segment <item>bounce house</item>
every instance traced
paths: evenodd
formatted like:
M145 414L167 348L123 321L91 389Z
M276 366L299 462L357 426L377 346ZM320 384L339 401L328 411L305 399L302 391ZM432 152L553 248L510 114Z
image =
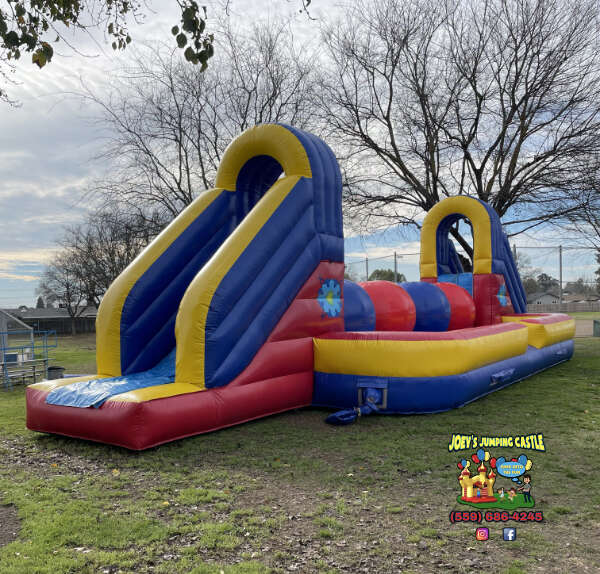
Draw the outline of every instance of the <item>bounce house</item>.
M102 299L97 318L97 375L40 382L27 388L27 425L29 429L142 449L294 408L315 405L344 410L332 422L344 422L365 413L433 413L457 407L572 357L574 321L561 314L526 314L524 291L497 213L482 201L461 195L440 202L427 215L422 226L421 281L399 284L379 281L360 284L344 281L341 178L336 158L327 145L313 135L285 125L259 125L241 134L225 151L216 178L216 189L200 194L116 279ZM465 273L447 232L459 218L469 219L473 232L474 254L473 273Z

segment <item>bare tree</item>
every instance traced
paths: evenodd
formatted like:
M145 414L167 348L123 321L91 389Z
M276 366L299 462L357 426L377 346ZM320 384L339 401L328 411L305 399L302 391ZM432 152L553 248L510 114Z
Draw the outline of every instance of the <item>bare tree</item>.
M65 308L71 320L72 335L76 335L76 318L82 314L86 307L86 287L78 273L74 263L67 253L59 252L47 266L42 275L37 291L50 305L56 303Z
M343 162L346 206L364 229L400 223L418 227L423 214L445 197L460 194L472 195L492 204L514 234L549 221L565 221L580 208L590 158L599 157L600 47L598 43L599 3L589 0L450 0L444 4L430 0L358 0L343 21L329 28L324 36L331 67L324 70L321 102ZM463 233L453 232L467 252L471 251Z
M139 52L133 64L119 73L109 96L99 96L87 91L85 96L100 106L101 113L100 125L111 133L103 158L110 167L104 180L96 185L93 191L102 195L107 203L125 204L129 210L145 212L149 209L167 221L172 219L201 192L212 187L217 166L226 147L239 132L252 125L265 122L286 122L303 127L311 117L311 103L308 96L312 88L313 69L306 56L296 49L285 25L262 25L255 28L247 38L227 28L223 33L213 63L203 74L197 67L189 67L171 50L161 46Z
M519 275L520 276L526 293L529 295L534 293L540 291L540 287L538 284L536 277L541 275L542 271L540 268L534 267L531 258L521 250L515 252L515 261Z
M582 210L575 214L570 218L570 225L571 229L579 233L583 244L590 245L596 250L595 255L595 259L598 266L594 273L595 277L594 279L596 292L600 294L600 166L600 161L597 165L590 169L590 181L587 196L587 200L584 204Z
M87 303L98 306L108 287L148 244L164 225L158 218L152 224L152 217L144 217L114 209L91 212L83 223L66 227L64 234L59 243L62 248L61 254L68 259L71 272L81 286Z
M588 187L584 196L585 198L581 209L570 218L570 229L580 234L583 243L596 248L600 254L600 160L596 166L590 165L588 183Z

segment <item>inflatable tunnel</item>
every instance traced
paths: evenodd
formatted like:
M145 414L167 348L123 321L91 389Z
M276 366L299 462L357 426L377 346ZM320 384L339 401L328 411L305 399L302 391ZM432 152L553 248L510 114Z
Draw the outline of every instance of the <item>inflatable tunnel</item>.
M571 357L574 321L565 315L526 315L523 288L499 219L493 209L477 199L461 196L443 200L428 213L422 229L421 281L398 284L382 281L360 284L344 281L341 175L331 148L313 135L286 125L259 125L239 135L225 151L216 176L216 188L201 194L116 279L102 299L97 318L97 375L40 382L27 388L27 427L32 430L103 442L138 450L294 408L313 405L383 413L431 413L454 408ZM474 246L473 273L464 273L447 231L461 216L472 223Z

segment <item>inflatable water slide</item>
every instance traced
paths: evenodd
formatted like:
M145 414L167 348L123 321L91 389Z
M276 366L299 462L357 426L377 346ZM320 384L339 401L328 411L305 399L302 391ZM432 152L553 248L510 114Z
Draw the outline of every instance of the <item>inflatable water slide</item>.
M241 134L225 151L216 178L216 188L200 195L153 241L113 283L102 300L97 319L97 375L40 382L27 388L27 426L31 430L92 440L140 450L180 438L211 431L286 410L314 405L365 413L432 413L454 408L572 357L574 321L562 314L526 314L524 290L497 214L482 201L463 196L443 200L428 213L422 227L421 281L398 284L382 281L358 284L344 280L341 177L336 158L328 146L313 135L285 125L259 125ZM447 232L459 218L469 219L473 231L474 253L473 272L465 273Z

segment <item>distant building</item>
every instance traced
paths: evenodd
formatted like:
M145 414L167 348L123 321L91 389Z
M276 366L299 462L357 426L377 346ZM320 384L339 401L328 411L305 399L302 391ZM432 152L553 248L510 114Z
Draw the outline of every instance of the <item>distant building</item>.
M52 330L59 334L71 334L72 330L72 322L66 308L29 308L22 306L17 309L5 309L6 312L36 330ZM79 316L75 318L75 327L77 333L91 333L95 332L95 322L97 313L97 309L91 306L80 309Z
M528 305L532 305L559 304L559 296L549 292L538 292L527 295L527 301Z
M594 294L570 294L563 296L563 301L567 303L592 303L600 301L600 295Z

